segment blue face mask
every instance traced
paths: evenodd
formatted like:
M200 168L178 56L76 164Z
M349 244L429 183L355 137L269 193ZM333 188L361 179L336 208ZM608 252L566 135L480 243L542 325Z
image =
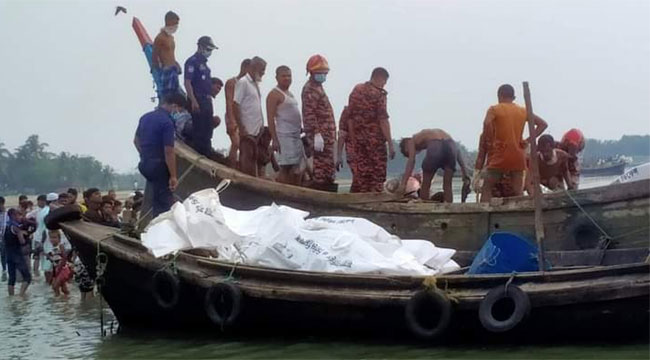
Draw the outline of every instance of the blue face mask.
M325 73L317 73L313 75L313 79L318 83L324 83L326 80L327 74Z

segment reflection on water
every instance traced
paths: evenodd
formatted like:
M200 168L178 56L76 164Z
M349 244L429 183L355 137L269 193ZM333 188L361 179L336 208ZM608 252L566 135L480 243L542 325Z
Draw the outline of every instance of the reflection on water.
M218 333L192 334L162 334L144 331L110 334L110 324L114 319L107 308L104 312L109 333L105 338L100 337L98 298L82 304L75 287L69 299L55 299L50 289L41 280L29 289L27 298L15 297L11 298L6 295L5 283L1 283L0 302L0 358L48 359L53 358L102 358L106 359L125 358L271 358L275 359L296 358L484 358L510 359L535 358L648 359L648 344L637 344L527 345L495 345L484 344L465 347L460 345L427 347L420 343L387 343L383 340L375 342L366 339L361 342L351 337L328 339L296 335L291 337L250 338L220 339Z

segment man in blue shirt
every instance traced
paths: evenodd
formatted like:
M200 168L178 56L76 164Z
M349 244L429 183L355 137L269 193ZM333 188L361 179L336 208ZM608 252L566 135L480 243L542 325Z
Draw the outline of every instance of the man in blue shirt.
M142 116L135 134L134 143L140 155L140 162L138 167L141 173L147 180L151 186L153 195L152 210L154 217L170 209L173 202L172 192L176 189L177 184L176 161L174 150L174 127L172 116L186 107L186 98L177 92L164 98L162 104L157 109Z
M195 150L201 154L209 157L211 153L211 143L213 132L213 111L211 91L212 86L211 79L211 71L207 65L207 61L213 50L217 48L212 40L209 36L203 36L198 40L197 52L185 61L185 79L184 83L191 106L192 120L192 145Z

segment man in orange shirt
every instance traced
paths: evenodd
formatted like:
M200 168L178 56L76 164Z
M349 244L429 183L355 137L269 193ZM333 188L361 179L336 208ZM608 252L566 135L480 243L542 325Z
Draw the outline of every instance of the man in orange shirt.
M522 140L523 131L527 118L526 109L514 103L515 96L513 86L506 84L499 87L497 94L498 98L498 104L492 106L488 109L485 119L479 147L486 150L486 156L477 158L475 169L475 174L481 172L487 157L486 169L483 174L484 181L481 191L481 202L489 202L492 196L492 189L506 178L511 182L511 191L502 196L523 196L524 172L526 168L525 155L526 142L533 141L547 128L547 123L539 117L534 115L535 128L529 139Z

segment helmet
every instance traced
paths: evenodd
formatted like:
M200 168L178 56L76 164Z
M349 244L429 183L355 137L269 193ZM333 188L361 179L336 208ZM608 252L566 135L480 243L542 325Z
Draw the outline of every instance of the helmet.
M578 150L582 150L585 146L585 142L583 134L579 129L573 128L566 132L563 136L561 140L561 144L572 144L578 148Z
M325 70L329 71L329 67L327 59L323 56L319 54L318 54L311 56L308 61L306 67L307 73L311 73L315 71L321 70Z

